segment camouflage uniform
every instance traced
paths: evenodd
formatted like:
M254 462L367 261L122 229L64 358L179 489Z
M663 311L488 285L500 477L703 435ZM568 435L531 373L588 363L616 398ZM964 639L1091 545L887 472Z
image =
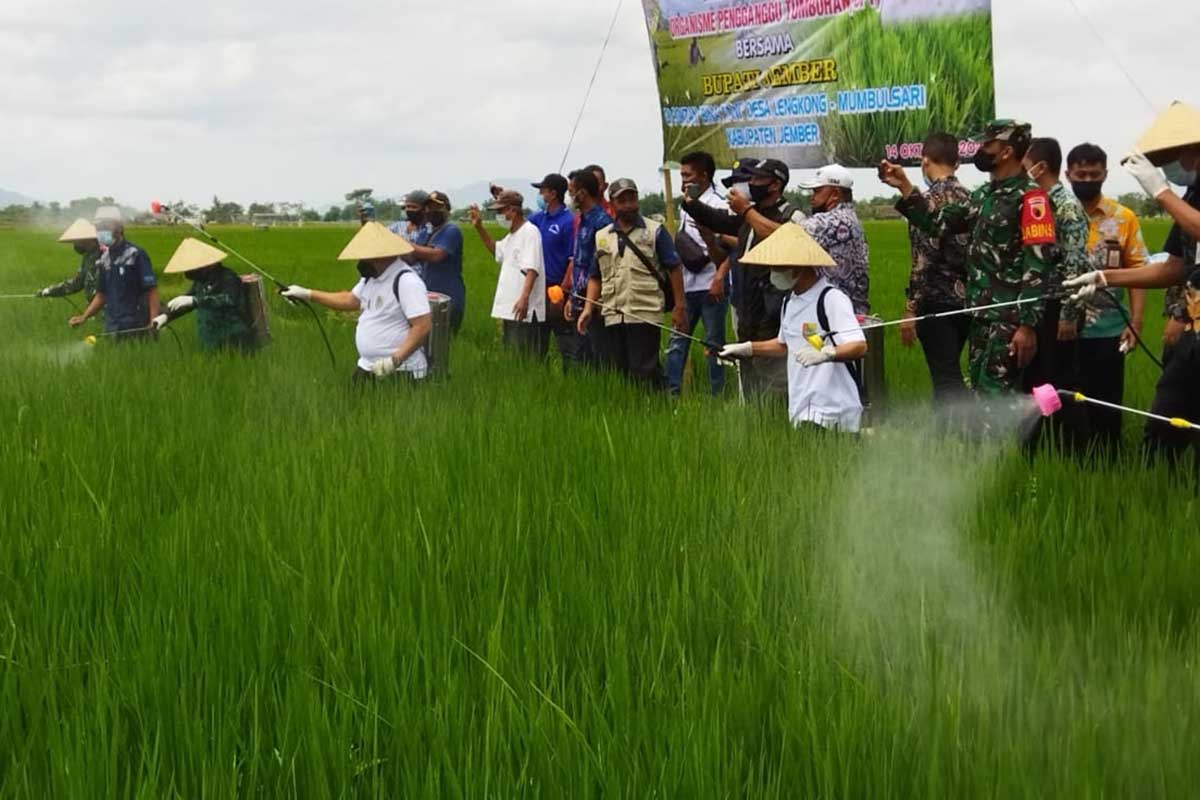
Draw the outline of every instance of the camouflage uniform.
M1188 273L1200 268L1200 249L1196 240L1185 233L1179 225L1175 224L1171 229L1163 248L1165 252L1182 260ZM1190 322L1183 285L1169 288L1164 299L1164 316L1186 323ZM1194 208L1200 209L1200 187L1190 187L1182 198Z
M1083 275L1093 269L1088 247L1089 233L1089 219L1078 200L1063 182L1058 182L1048 192L1053 212L1057 238L1055 251L1054 268L1046 283L1046 294L1061 294L1063 281ZM1083 310L1079 305L1068 302L1063 307L1062 320L1082 321Z
M1020 389L1022 373L1009 353L1010 342L1020 326L1038 328L1044 309L1045 282L1050 273L1048 245L1054 244L1054 225L1048 197L1024 172L1013 177L988 183L973 192L969 204L950 204L932 212L926 196L915 191L896 206L907 219L926 234L943 239L969 231L966 301L972 307L1019 300L1033 301L1020 305L975 313L969 339L970 383L977 393L987 396L999 396ZM1006 141L1029 136L1029 126L1008 120L992 122L985 134L985 141Z
M197 333L202 350L210 352L225 348L233 348L247 351L253 348L253 336L245 314L245 291L240 275L221 265L217 265L204 270L193 283L190 294L195 300L194 308L197 313ZM193 309L167 314L172 321L188 313Z
M97 264L101 255L99 250L83 253L79 269L73 277L57 284L47 287L46 295L50 297L63 297L83 291L87 302L91 302L97 292L99 273Z
M869 276L868 272L869 252L862 226L852 202L842 202L827 211L819 212L804 220L801 224L810 235L836 261L836 268L821 271L831 284L849 297L857 314L869 314Z

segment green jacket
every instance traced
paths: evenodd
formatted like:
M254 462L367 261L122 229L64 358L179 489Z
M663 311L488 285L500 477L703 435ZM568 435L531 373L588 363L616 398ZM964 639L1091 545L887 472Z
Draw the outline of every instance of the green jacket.
M252 340L251 331L244 312L244 289L240 276L223 265L217 265L208 269L198 280L194 281L190 293L195 301L194 309L197 315L197 332L201 347L204 351L213 351L225 347L250 348ZM168 314L172 321L188 313L193 309Z
M1077 277L1093 270L1088 247L1089 233L1089 219L1081 204L1061 180L1048 192L1054 216L1057 240L1054 255L1054 270L1047 289L1055 293L1061 293L1063 281ZM1069 301L1063 301L1062 320L1072 319L1082 322L1083 308Z
M47 294L52 297L63 297L83 291L87 302L91 302L97 292L99 274L97 264L101 254L99 251L83 253L79 268L75 275L69 279L49 287Z
M1026 174L1022 173L1006 180L989 182L972 193L968 203L951 203L932 211L924 195L915 191L896 206L914 226L930 237L946 238L965 232L968 236L966 303L971 307L1021 300L1038 300L1045 295L1055 245L1054 222L1049 199ZM1021 305L980 312L975 317L987 322L1000 322L1037 327L1044 311L1044 302L1031 302ZM1029 224L1023 229L1023 214Z

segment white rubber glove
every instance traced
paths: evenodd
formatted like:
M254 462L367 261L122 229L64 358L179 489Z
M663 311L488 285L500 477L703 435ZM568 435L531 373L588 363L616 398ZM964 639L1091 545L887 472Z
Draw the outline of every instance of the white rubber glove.
M1126 157L1123 163L1128 172L1134 177L1149 196L1156 199L1164 193L1170 191L1168 182L1162 170L1154 166L1144 154L1134 151Z
M753 344L747 341L724 346L718 353L718 357L723 359L746 358L751 358L753 355Z
M836 356L836 349L834 345L830 344L826 344L819 350L811 348L807 348L800 351L796 357L797 362L806 368L815 366L833 361Z
M183 295L171 299L167 304L167 308L170 313L174 314L194 308L196 302L194 297L189 295Z
M311 290L298 285L291 285L280 294L286 299L290 301L301 301L308 302L311 298Z
M150 323L150 328L155 331L161 330L163 328L169 323L169 316L166 314L160 314L153 318Z
M378 378L384 378L394 373L397 368L392 357L387 357L375 360L371 365L371 372Z
M36 295L39 298L47 298L51 296L52 287L47 287L38 291Z
M1077 277L1063 281L1063 289L1076 290L1070 297L1070 301L1081 302L1091 300L1099 289L1107 287L1107 280L1103 271L1092 271Z

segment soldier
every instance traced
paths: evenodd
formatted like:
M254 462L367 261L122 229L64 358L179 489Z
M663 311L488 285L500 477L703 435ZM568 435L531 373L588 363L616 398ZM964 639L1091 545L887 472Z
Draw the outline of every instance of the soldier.
M123 337L142 337L150 327L150 321L159 315L159 302L156 278L149 258L145 251L124 238L124 222L120 209L112 205L98 208L94 220L97 240L104 251L97 263L98 272L97 291L86 309L69 320L71 327L77 327L105 308L105 332Z
M202 351L213 352L224 349L251 352L254 348L254 338L245 313L245 288L239 275L222 264L226 253L194 238L187 238L180 245L164 270L164 274L182 274L194 283L189 293L171 299L167 304L167 312L157 316L151 323L154 330L159 330L175 320L195 310L197 314L197 333Z
M92 223L84 219L78 219L67 228L59 238L59 242L72 244L75 252L81 256L80 265L74 276L64 281L41 289L37 294L41 298L64 297L83 291L86 304L90 304L97 291L98 279L97 263L101 255L100 247L96 239L96 229Z
M1049 269L1046 248L1057 240L1049 198L1027 175L1021 165L1031 140L1029 124L1007 119L992 121L985 130L984 140L973 161L978 169L991 174L991 181L973 192L969 204L949 204L932 213L925 197L913 187L902 167L885 161L880 164L880 178L902 192L898 208L921 231L941 239L969 231L967 305L973 307L1020 300L1023 304L975 313L969 337L970 379L976 393L985 397L1001 396L1021 389L1023 372L1037 353L1037 328L1044 312L1044 285Z

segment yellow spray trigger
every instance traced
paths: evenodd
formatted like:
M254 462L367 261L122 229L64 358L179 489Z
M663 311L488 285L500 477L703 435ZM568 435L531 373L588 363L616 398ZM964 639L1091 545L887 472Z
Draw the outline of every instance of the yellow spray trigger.
M1187 420L1180 418L1172 418L1168 421L1170 425L1177 428L1188 429L1192 428L1193 424Z
M97 340L96 336L92 335L88 335L90 336L85 337L84 342L89 345L93 346L96 344Z
M1083 403L1087 401L1087 398L1082 393L1076 392L1074 395L1074 399L1076 402Z
M805 337L807 341L811 344L813 348L819 351L823 348L824 344L822 337L816 334L812 334Z

